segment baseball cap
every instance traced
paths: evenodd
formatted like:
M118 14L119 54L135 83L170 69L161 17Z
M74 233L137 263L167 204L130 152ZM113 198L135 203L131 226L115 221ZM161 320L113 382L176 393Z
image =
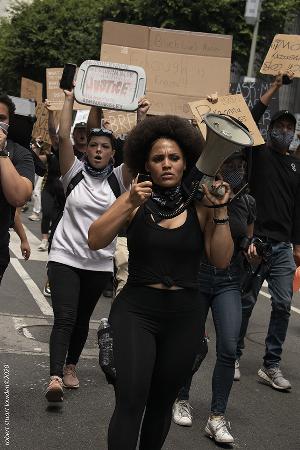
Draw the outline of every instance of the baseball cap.
M79 122L75 124L74 129L75 131L75 129L79 129L86 128L87 127L87 123L85 122Z
M291 121L294 125L295 127L297 122L295 117L292 113L287 110L280 110L273 115L271 119L270 126L272 126L276 120L280 119L287 120Z

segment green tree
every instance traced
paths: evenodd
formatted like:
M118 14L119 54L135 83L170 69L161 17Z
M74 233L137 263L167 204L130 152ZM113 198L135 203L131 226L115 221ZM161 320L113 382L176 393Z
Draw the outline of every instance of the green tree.
M62 67L65 62L72 62L79 64L86 59L99 59L101 36L101 25L103 18L103 4L97 0L83 0L79 1L73 0L34 0L32 4L16 2L11 9L11 21L6 19L1 21L0 46L0 57L1 61L0 72L0 83L2 90L12 94L19 95L21 75L42 83L45 79L45 68L50 67Z
M0 47L0 89L18 96L21 75L44 83L46 67L60 67L66 62L73 62L79 64L86 59L99 59L102 22L108 20L159 27L233 35L233 61L239 62L246 72L253 30L253 26L246 24L244 18L246 0L86 0L35 0L30 4L16 1L11 10L11 20L1 20ZM283 32L285 23L293 18L300 10L300 0L263 0L263 4L257 49L259 65L265 55L275 34Z

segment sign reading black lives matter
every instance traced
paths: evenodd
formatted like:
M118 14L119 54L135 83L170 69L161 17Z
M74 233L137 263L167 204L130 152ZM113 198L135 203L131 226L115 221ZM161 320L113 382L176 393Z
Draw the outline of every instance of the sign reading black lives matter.
M300 35L293 35L277 34L274 38L266 57L260 70L261 74L270 74L277 75L279 71L286 73L286 72L290 71L294 73L294 77L300 77Z
M242 94L245 101L248 107L251 111L254 106L258 102L260 98L270 87L271 83L259 79L254 82L246 82L232 83L230 87L230 94ZM267 130L269 126L273 114L279 110L279 98L278 93L273 96L269 105L259 122L259 129L265 141L267 137Z
M107 62L88 60L82 63L78 70L75 89L75 98L79 103L117 110L134 111L138 108L138 99L144 95L146 86L146 77L144 69L141 67Z

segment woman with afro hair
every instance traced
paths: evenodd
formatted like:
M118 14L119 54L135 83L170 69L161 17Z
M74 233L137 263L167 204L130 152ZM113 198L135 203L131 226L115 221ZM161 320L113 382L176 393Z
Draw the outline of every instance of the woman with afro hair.
M192 200L182 181L198 160L203 145L199 132L186 120L175 116L150 117L135 127L128 136L124 148L124 158L134 177L130 191L121 195L107 211L92 224L89 230L89 247L95 250L106 247L123 227L127 226L129 258L127 283L113 303L109 318L113 339L114 360L116 371L116 403L108 434L108 450L135 450L141 428L139 450L158 450L162 448L170 427L173 405L179 389L190 375L204 332L206 312L205 301L201 301L197 278L201 259L204 254L215 267L224 268L228 266L233 252L233 245L229 227L226 204L229 198L229 184L218 181L214 183L216 188L222 183L225 187L222 198L215 196L203 185L204 197L201 201ZM140 173L149 174L149 181L141 181ZM221 205L212 212L207 206Z

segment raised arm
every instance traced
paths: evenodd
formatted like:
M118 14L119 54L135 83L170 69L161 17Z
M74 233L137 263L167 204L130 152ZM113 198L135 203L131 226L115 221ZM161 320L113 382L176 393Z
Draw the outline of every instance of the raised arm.
M286 73L286 74L279 72L277 76L275 78L269 89L260 97L260 101L254 105L254 106L251 111L251 113L256 123L258 123L267 108L276 92L282 87L283 83L283 76L286 75L291 79L293 78L293 73L291 72Z
M227 206L219 207L210 209L202 205L201 210L205 217L204 237L205 239L205 248L207 256L211 264L220 269L226 268L230 263L233 253L234 247L229 224ZM226 188L225 195L220 199L218 199L209 192L205 185L204 190L207 198L211 204L218 205L227 203L229 199L229 184L219 181L214 183L216 187L222 183Z
M47 108L48 112L48 131L51 142L51 144L54 150L58 150L59 142L58 133L57 135L56 129L53 110L49 109L51 108L51 103L47 98L45 101L45 107Z
M59 160L61 175L65 175L73 165L75 159L72 142L70 137L72 122L72 116L74 100L74 96L73 91L65 91L65 99L63 107L60 118L59 135Z
M104 117L102 108L92 106L90 110L87 122L87 135L89 135L91 129L94 128L98 128L102 127L102 122Z

